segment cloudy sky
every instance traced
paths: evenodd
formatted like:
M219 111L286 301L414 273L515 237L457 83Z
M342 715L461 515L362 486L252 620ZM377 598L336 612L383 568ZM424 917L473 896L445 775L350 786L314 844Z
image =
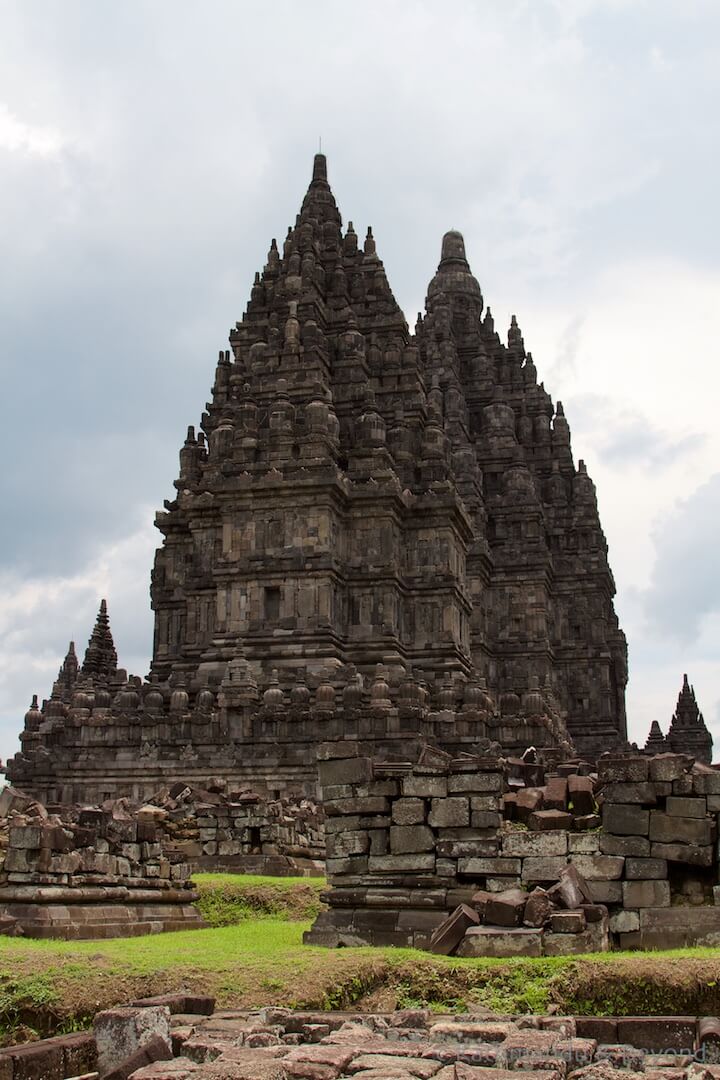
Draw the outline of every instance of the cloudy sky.
M152 629L147 592L155 538L151 517L172 490L185 427L199 419L228 329L239 318L272 236L281 237L298 210L320 135L340 209L359 231L371 223L395 293L412 322L437 263L441 233L452 226L464 232L470 262L501 329L515 312L546 387L566 404L576 458L584 457L596 482L630 653L629 716L633 737L644 740L651 719L667 726L685 670L720 741L720 466L720 367L715 325L720 307L719 163L720 9L715 0L369 0L277 0L269 6L234 0L0 0L0 361L5 448L0 490L0 757L13 753L29 695L47 694L69 637L84 647L100 596L107 595L120 659L133 672L147 671Z

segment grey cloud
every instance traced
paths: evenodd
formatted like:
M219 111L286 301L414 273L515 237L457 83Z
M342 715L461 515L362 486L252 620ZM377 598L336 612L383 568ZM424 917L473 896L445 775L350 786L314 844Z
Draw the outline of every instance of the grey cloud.
M471 261L489 302L521 305L524 294L571 313L575 283L605 268L620 252L677 254L718 264L717 154L707 135L720 78L712 48L720 23L716 5L665 0L646 5L511 0L499 6L458 0L451 15L427 0L372 0L354 8L324 0L309 5L277 0L271 9L219 0L210 5L82 0L60 6L52 0L5 0L0 45L0 100L26 125L55 129L64 141L57 154L41 157L0 147L0 372L6 465L0 473L0 569L34 581L72 577L170 495L185 427L199 418L229 326L241 316L254 271L263 265L269 241L294 220L320 134L329 157L330 177L344 215L359 229L372 222L393 288L412 323L438 260L440 235L451 225L464 230ZM630 445L639 418L608 416L607 460L619 465L638 452L649 467L661 468L691 449L655 430ZM147 556L132 571L143 588L113 607L113 624L142 627L134 645L117 641L125 661L139 671L148 646ZM56 655L69 637L67 612L45 619L43 650ZM559 363L571 371L579 326L570 324ZM652 69L652 48L668 58L667 71ZM572 426L579 424L575 403L566 403Z
M720 575L718 571L718 553L720 549L720 473L716 473L685 500L675 507L658 523L653 536L656 554L650 586L644 594L644 610L651 631L686 643L695 641L699 636L703 619L710 615L720 613Z
M703 432L695 432L679 437L656 426L643 413L625 406L614 397L595 394L578 394L567 399L566 404L573 431L577 433L592 432L595 452L599 458L611 467L620 470L632 465L650 469L667 468L689 455L701 450L708 438Z

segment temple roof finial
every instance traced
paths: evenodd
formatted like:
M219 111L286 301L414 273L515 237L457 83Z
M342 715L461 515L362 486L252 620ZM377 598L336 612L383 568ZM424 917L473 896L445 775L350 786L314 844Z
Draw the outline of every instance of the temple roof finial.
M313 172L312 178L313 182L319 181L323 181L327 182L327 161L326 156L322 153L316 153L314 157Z

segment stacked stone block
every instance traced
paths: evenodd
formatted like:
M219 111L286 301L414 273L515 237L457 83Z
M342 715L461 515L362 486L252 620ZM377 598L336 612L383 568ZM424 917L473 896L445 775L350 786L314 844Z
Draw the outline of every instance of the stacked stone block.
M204 925L192 904L197 897L190 882L190 869L179 854L164 853L156 824L145 815L115 815L97 808L86 808L62 818L36 805L34 814L12 811L8 819L8 846L0 856L0 917L27 935L39 937L96 938L135 935L162 930L187 929Z
M417 763L375 763L361 755L357 743L321 747L320 784L325 804L330 904L305 939L318 944L383 944L428 946L434 932L455 912L454 947L458 946L466 931L479 940L474 914L479 911L486 924L498 922L497 911L504 905L513 912L504 946L511 953L586 951L606 947L609 939L627 949L720 942L720 907L716 907L717 889L716 817L720 809L720 773L683 755L609 755L601 758L597 777L573 773L544 777L536 764L526 763L530 781L545 781L536 788L518 789L515 767L498 758L450 758L435 751L424 751ZM582 880L586 894L578 904L559 903L556 892L569 866ZM523 789L560 804L557 809L532 809L524 821L504 819L503 812L517 815ZM549 905L540 921L521 926L530 896L536 904L549 896ZM542 813L568 823L569 828L546 828ZM570 810L561 807L571 789L576 802ZM486 936L488 955L500 947ZM579 907L604 908L590 915ZM590 922L602 925L588 934Z

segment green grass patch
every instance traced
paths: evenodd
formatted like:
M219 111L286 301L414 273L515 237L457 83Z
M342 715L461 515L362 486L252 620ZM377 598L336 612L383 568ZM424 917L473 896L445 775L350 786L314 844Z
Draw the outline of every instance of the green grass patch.
M544 1013L551 1005L566 1013L604 1015L720 1015L720 949L688 949L671 952L596 954L588 957L522 958L504 960L440 957L410 949L370 948L326 949L302 945L303 931L310 927L324 882L313 879L276 879L201 874L198 879L207 920L222 923L214 928L107 941L73 942L0 938L0 1041L73 1030L88 1024L95 1011L145 996L182 990L216 995L219 1005L249 1008L272 1004L314 1009L358 1008L376 1012L421 1005L437 1012L470 1012L479 1009L503 1013Z
M198 874L193 877L199 893L197 906L206 922L213 927L231 926L248 919L257 919L263 917L283 917L290 920L313 920L323 908L319 893L327 886L323 879L299 877L276 878L254 875L213 874Z

